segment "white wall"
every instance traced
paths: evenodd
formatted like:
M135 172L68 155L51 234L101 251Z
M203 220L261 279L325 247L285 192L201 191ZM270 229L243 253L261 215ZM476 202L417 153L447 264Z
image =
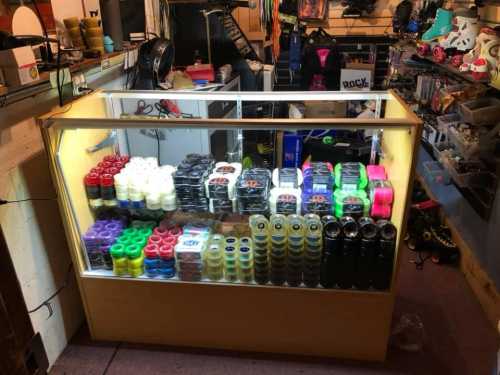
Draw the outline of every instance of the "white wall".
M85 9L85 13L86 11L85 17L90 16L90 11L91 11L99 10L99 16L100 14L100 9L99 0L83 0L83 2Z
M49 201L34 201L0 206L0 228L4 235L14 266L28 310L37 306L56 291L65 281L70 260L68 248L58 206L55 200ZM11 200L30 198L49 198L56 197L40 132L35 122L35 118L53 109L57 102L56 89L49 92L22 101L4 108L0 112L0 198ZM80 296L74 275L71 274L69 285L51 302L54 312L53 316L49 318L47 309L43 308L29 315L35 331L40 333L48 356L50 366L52 366L78 328L82 325L85 319ZM91 88L104 87L118 89L122 88L121 67L116 67L87 79Z
M58 25L62 24L62 20L66 18L73 17L83 18L84 16L82 4L81 0L51 0L52 9L55 20Z
M5 205L0 208L0 222L28 310L35 308L63 284L66 278L68 266L71 262L56 201L41 201ZM65 347L68 341L84 321L84 317L79 293L74 275L70 274L69 283L51 303L54 310L53 316L49 318L48 311L45 307L30 315L35 332L40 332L50 364L54 362ZM13 168L0 174L1 197L10 200L23 199L29 197L54 197L55 193L48 173L46 156L42 150ZM32 128L34 119L30 119L24 123Z

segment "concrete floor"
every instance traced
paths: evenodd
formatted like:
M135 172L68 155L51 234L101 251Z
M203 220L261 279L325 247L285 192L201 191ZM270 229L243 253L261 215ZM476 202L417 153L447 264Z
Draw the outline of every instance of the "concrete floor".
M496 331L486 318L465 279L458 269L446 266L437 266L428 261L423 271L418 271L410 261L414 257L414 253L404 250L400 275L397 286L398 296L395 309L394 322L404 313L419 314L425 327L426 339L423 351L416 353L405 352L390 346L387 359L383 364L291 356L188 349L118 343L101 343L90 340L86 326L76 335L52 368L49 375L129 375L164 375L211 374L264 375L306 374L310 375L337 374L362 374L493 375L499 341Z

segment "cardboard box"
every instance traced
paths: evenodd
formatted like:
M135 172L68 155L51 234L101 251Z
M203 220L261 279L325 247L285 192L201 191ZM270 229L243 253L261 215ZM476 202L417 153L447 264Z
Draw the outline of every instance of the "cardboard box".
M305 118L342 118L346 117L346 101L339 102L333 101L304 101L305 109Z
M375 76L375 64L365 63L358 63L352 62L350 63L346 63L345 69L349 69L356 70L361 70L370 71L371 73L371 84L373 87L373 83Z
M372 86L372 75L370 70L345 69L341 69L340 82L340 91L355 91L360 90L365 91L369 91Z
M13 87L28 84L33 82L39 80L39 75L34 54L30 46L26 46L24 47L20 47L8 50L0 51L0 67L3 71L5 80L7 86Z

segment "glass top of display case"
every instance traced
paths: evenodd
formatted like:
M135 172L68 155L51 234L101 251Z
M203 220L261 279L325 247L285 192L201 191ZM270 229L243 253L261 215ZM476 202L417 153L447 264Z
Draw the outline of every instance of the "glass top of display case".
M246 124L266 128L274 128L289 127L291 122L300 122L302 127L312 128L327 124L342 125L348 117L350 126L376 127L382 124L390 126L414 125L421 122L399 97L392 91L346 91L324 92L231 92L218 91L214 92L178 91L112 91L100 90L77 100L61 110L57 110L40 118L53 124L54 120L62 126L81 127L112 127L108 121L120 119L122 127L144 126L144 122L153 121L165 124L160 126L172 126L179 124L200 127L212 127L216 125L241 127ZM300 109L296 112L280 111L282 106L293 102ZM399 108L387 115L386 106L392 102ZM325 105L331 103L340 103L326 110ZM197 108L195 116L191 114L193 106ZM265 120L273 117L273 124ZM358 116L364 109L365 115ZM362 108L356 113L356 107ZM235 119L240 120L236 125Z

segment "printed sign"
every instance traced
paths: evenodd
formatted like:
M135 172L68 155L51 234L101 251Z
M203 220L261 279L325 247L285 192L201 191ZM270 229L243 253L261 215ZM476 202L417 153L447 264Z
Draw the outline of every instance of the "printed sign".
M371 71L367 70L341 69L340 86L341 91L349 91L358 90L369 91L371 86Z

